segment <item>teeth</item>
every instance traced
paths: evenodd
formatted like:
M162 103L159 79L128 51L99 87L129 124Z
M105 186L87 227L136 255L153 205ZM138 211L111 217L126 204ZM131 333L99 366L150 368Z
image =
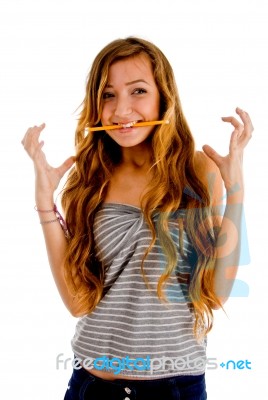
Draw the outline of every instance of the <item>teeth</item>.
M137 121L134 121L130 122L126 124L122 124L122 128L129 128L133 126L135 124L136 124Z

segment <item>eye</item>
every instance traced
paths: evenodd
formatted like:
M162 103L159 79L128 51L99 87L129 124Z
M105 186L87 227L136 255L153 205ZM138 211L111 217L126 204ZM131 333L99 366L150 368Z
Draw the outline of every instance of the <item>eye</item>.
M102 96L103 99L106 100L104 99L108 99L115 96L114 95L114 94L110 92L104 92Z
M143 94L148 92L144 89L142 88L138 88L134 90L133 93L134 94Z

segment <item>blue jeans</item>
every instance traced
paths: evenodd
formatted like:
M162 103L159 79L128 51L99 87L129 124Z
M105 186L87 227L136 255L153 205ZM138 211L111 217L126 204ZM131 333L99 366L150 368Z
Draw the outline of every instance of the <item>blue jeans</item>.
M78 370L74 368L64 400L153 400L207 400L205 381L205 375L191 376L185 376L148 380L130 380L126 379L106 380L96 377L82 368Z

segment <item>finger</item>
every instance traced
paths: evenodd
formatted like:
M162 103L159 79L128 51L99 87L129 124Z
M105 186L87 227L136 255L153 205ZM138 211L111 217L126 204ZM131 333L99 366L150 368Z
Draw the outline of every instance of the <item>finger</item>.
M30 134L30 136L32 136L36 139L38 139L39 138L41 133L45 127L45 124L44 123L39 126L35 126L31 129Z
M34 127L37 128L37 129L42 131L45 127L47 125L44 123L40 124L42 125L36 126Z
M240 117L245 126L245 127L249 127L252 132L254 129L251 119L248 113L240 108L238 106L236 109L236 112Z
M229 154L231 155L237 150L238 146L238 140L240 136L238 130L234 130L231 135L230 139L229 148Z
M254 129L252 122L247 112L246 112L239 108L237 108L236 111L237 113L240 117L244 124L244 129L242 137L241 135L240 143L244 148L252 137L252 133Z
M30 127L26 132L21 142L24 147L25 147L27 141L33 137L36 139L38 139L42 131L45 127L46 126L45 123L44 123L39 126Z
M41 132L45 127L45 125L44 123L39 126L35 126L28 129L22 141L21 142L24 147L24 148L28 153L33 151L39 143L39 139ZM44 141L40 142L43 143L43 142Z
M28 133L32 134L41 133L41 132L45 127L45 123L42 124L38 126L34 125L36 126L31 127L27 130L26 134Z
M242 132L244 127L243 128L243 124L240 123L235 117L231 116L227 117L222 117L222 119L224 122L228 122L232 124L236 130L237 129L240 132Z
M221 163L222 158L212 147L208 145L204 145L202 148L204 152L209 158L213 160L218 167Z
M69 170L74 163L75 162L75 158L73 156L71 157L70 157L63 162L63 164L58 167L58 170L61 177Z

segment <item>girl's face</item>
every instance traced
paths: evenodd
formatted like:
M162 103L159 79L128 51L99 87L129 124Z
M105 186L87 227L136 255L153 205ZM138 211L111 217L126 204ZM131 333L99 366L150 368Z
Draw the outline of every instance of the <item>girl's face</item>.
M134 122L159 120L160 96L153 74L150 59L144 54L132 58L128 58L117 61L110 66L108 76L107 84L103 92L103 109L101 119L102 125L130 124ZM136 146L144 142L155 128L152 126L145 127L130 127L106 131L109 136L121 147L131 147Z

